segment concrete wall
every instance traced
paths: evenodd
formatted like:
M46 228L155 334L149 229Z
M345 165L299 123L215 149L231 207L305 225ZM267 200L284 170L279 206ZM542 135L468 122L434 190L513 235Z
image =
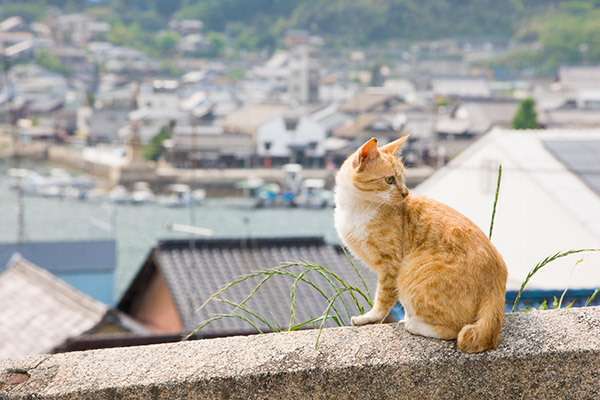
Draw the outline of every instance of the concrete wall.
M197 399L466 399L474 398L499 399L591 399L600 396L600 307L524 313L507 315L499 348L476 356L458 352L455 343L414 336L407 333L401 324L336 328L324 330L319 349L314 349L316 330L309 331L216 339L149 346L100 350L16 359L0 360L0 399L30 398L41 399L172 399L176 398Z

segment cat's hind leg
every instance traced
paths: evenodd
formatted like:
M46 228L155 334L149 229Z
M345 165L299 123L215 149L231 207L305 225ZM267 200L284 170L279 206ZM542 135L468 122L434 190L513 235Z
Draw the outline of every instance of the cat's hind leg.
M456 330L440 325L429 324L420 318L414 315L410 316L407 314L404 321L406 330L412 334L439 339L450 340L456 339L457 335Z

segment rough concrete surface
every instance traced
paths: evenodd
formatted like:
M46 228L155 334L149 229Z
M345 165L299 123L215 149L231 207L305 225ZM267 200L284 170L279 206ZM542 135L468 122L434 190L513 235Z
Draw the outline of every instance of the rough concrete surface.
M406 332L401 323L360 327L333 328L324 330L318 350L314 349L317 330L204 340L170 344L100 350L0 360L0 399L30 398L35 399L243 399L468 399L473 398L506 399L591 399L600 397L600 307L577 309L510 314L506 316L500 344L496 350L477 355L468 355L457 350L456 343L414 336Z

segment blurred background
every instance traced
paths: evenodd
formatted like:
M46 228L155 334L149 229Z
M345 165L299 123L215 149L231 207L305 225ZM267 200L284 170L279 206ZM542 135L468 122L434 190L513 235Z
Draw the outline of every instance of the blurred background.
M509 264L507 310L529 271L541 260L565 250L600 247L600 1L384 0L135 0L0 0L0 339L0 356L179 340L202 320L194 309L227 282L241 274L293 260L321 263L354 283L357 278L342 251L333 225L332 194L335 172L344 159L369 138L376 137L381 145L410 133L403 151L408 185L414 193L429 195L463 212L488 234L500 163L504 168L492 240ZM532 278L519 308L584 305L600 285L600 256L588 251L559 258ZM275 316L273 298L290 298L284 289L265 289L256 304ZM222 325L208 336L252 333L236 324ZM322 299L308 298L306 318L325 304ZM375 278L363 267L372 291ZM398 305L392 316L402 319L402 309Z

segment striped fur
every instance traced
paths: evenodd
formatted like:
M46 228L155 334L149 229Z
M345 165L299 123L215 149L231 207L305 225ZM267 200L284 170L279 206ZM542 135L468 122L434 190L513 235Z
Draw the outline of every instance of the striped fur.
M353 326L382 322L398 299L405 308L405 329L414 334L449 340L457 339L458 349L474 354L496 347L503 319L507 271L502 257L481 230L466 217L448 206L426 197L409 194L404 182L404 166L396 153L408 137L404 137L378 149L376 139L371 139L347 159L336 176L335 209L335 225L342 242L358 258L377 272L379 280L373 309L363 315L352 318Z

